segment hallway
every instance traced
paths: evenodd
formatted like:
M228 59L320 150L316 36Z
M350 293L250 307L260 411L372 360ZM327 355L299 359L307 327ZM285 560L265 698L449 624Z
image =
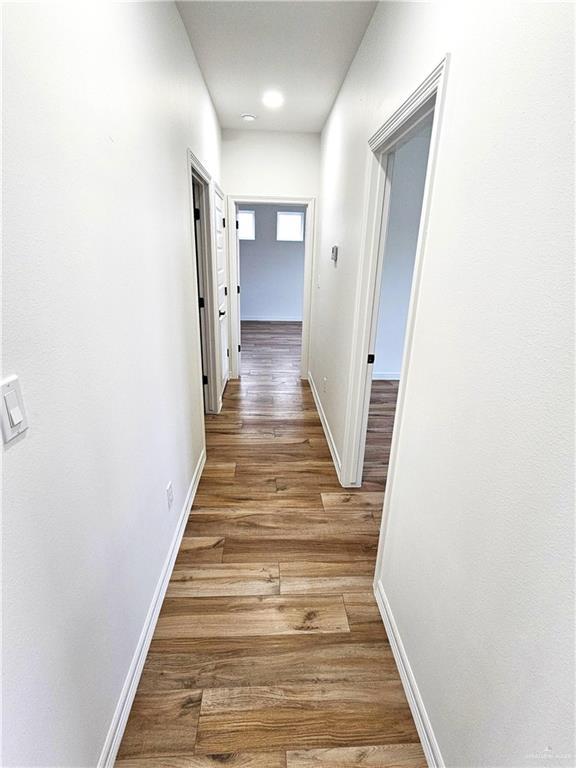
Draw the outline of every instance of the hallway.
M339 485L308 384L299 379L300 323L242 323L242 379L228 382L222 414L206 418L208 458L116 763L123 767L169 765L175 768L201 768L222 764L255 768L335 768L354 765L423 768L426 764L372 591L382 494L381 490L344 491Z
M205 0L63 3L4 3L2 18L2 335L1 354L2 682L0 764L3 768L422 768L552 768L575 763L574 458L574 70L576 3L545 3Z

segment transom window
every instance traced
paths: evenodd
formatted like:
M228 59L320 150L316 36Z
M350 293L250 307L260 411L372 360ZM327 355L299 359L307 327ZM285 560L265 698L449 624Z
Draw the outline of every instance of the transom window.
M255 211L251 210L240 210L237 212L238 230L238 238L241 240L255 240Z
M285 211L277 211L277 241L304 241L304 213L293 211L289 212Z

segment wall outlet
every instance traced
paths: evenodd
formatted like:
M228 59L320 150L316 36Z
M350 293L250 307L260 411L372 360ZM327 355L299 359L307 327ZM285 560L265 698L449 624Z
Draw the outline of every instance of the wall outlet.
M167 486L166 488L166 492L168 507L169 511L172 508L174 499L174 494L172 482L170 481Z
M323 394L325 394L327 391L327 382L328 380L326 376L325 375L322 379L321 389Z

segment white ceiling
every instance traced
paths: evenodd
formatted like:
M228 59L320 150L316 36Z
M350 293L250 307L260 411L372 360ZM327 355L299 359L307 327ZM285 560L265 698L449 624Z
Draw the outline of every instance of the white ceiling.
M223 128L319 132L322 127L377 4L363 1L268 0L202 1L191 0L177 4ZM262 105L261 96L266 89L277 89L285 95L285 105L279 109L271 111ZM258 119L252 123L243 122L239 116L245 112L254 113Z

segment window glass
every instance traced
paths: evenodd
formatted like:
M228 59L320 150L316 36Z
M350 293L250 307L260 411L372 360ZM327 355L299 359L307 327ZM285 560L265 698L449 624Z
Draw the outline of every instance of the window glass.
M277 241L303 241L304 237L304 212L279 212L277 214Z
M255 240L255 212L248 210L240 210L237 212L238 228L238 236L240 240Z

